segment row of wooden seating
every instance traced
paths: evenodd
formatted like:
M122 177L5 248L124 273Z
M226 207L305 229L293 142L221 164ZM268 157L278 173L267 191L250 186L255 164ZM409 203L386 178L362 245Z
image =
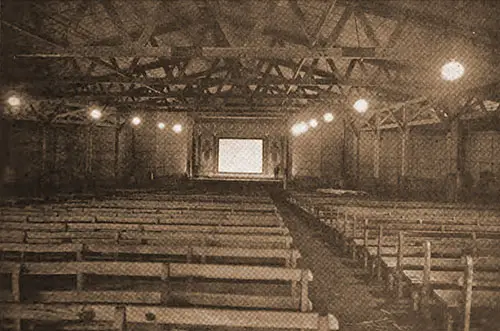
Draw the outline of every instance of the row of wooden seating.
M312 306L308 298L308 284L312 279L312 274L307 270L288 268L235 265L165 263L153 262L114 262L80 261L76 262L0 262L0 273L9 275L11 279L11 291L4 291L0 300L8 302L23 302L23 286L29 287L29 302L61 303L65 302L80 303L129 303L160 304L181 299L185 304L211 306L230 306L244 308L265 308L310 311ZM172 280L181 278L190 279L220 281L235 281L239 282L252 281L253 290L263 285L266 294L262 296L236 294L237 288L244 289L249 286L245 283L236 283L229 293L191 292L188 285L185 291L172 289ZM69 289L44 291L46 286L53 285L53 281L44 283L42 278L38 278L35 284L26 276L52 276L71 275L76 276L76 281ZM291 287L288 295L276 296L266 282L288 283ZM152 284L154 291L146 288L144 283L135 284L130 279L162 280ZM90 281L97 276L106 276L107 285L97 284L96 280ZM120 284L120 277L127 277L128 281Z
M244 204L221 202L205 203L210 209L196 207L196 200L186 202L174 201L177 209L166 209L161 196L145 197L134 202L127 198L107 199L102 202L77 201L26 207L0 208L0 282L4 287L1 297L0 327L21 330L42 327L58 330L77 328L132 330L139 325L150 323L186 327L204 326L289 329L338 330L338 321L332 316L321 316L311 312L312 305L308 297L308 283L313 279L310 271L297 268L298 251L291 248L292 240L281 218L274 208L260 208L256 202L249 208ZM202 319L198 314L206 314Z
M282 227L284 223L280 218L272 217L268 218L264 217L212 218L203 218L202 216L190 218L179 218L159 217L148 215L131 215L113 216L99 215L95 216L87 215L66 215L54 216L31 214L31 215L10 213L8 214L0 215L0 220L7 222L51 223L107 223L150 224L192 225L219 226L245 226L268 227Z
M51 330L74 330L74 325L104 323L106 328L118 331L130 330L134 324L168 326L175 326L183 328L199 327L218 328L216 327L235 328L268 329L279 329L288 330L293 329L326 331L340 329L337 319L331 315L321 316L317 313L301 313L277 311L218 309L188 308L178 308L137 305L89 305L67 304L63 305L53 304L0 304L0 321L4 321L4 327L8 326L7 321L11 320L12 329L20 329L21 320L28 322L32 321L49 323ZM61 321L65 323L54 324Z
M175 232L221 233L219 234L230 233L236 234L241 233L268 235L289 235L288 229L284 227L252 226L246 225L237 226L225 225L211 225L193 224L188 225L184 224L163 224L139 223L123 222L108 222L111 220L106 219L107 222L102 222L102 218L94 222L72 222L79 219L67 219L59 217L43 218L30 218L29 220L17 221L13 218L4 218L0 215L0 230L31 230L52 232L67 231L128 231ZM80 219L82 220L89 221L89 219Z
M366 208L375 209L379 209L394 210L398 209L409 210L420 210L422 215L429 210L436 213L447 214L467 212L488 214L489 213L500 213L500 207L497 205L483 205L468 203L450 203L423 201L405 201L383 200L371 197L347 196L338 196L314 192L303 192L289 191L286 198L292 203L298 205L302 204L310 206L321 206L326 210L330 209L334 210L339 207L350 207L362 210Z
M221 261L225 263L238 263L263 265L267 264L295 268L301 256L299 251L295 249L278 249L219 247L187 246L171 246L165 245L161 246L143 245L95 244L54 244L50 245L44 244L30 244L0 243L0 257L4 260L22 261L28 259L38 261L46 259L53 260L119 260L170 261L174 259L180 259L188 263L206 263L207 259Z
M395 290L398 298L407 292L413 300L413 309L422 311L427 317L431 303L438 303L442 309L446 330L454 330L457 311L464 319L463 327L466 331L470 325L470 309L498 309L500 301L500 219L493 211L486 216L480 211L470 213L466 216L460 216L460 209L445 209L451 213L426 209L422 209L425 215L419 215L416 207L413 213L398 209L366 208L356 211L354 207L345 208L341 206L329 214L320 212L321 205L312 206L304 205L302 200L301 209L323 223L326 229L332 230L333 237L353 258L364 257L364 265L374 272L380 280L385 275L388 289ZM468 281L468 274L464 275L464 254L472 254L470 261L474 260L476 269L475 280L470 287L469 299L465 299L464 289ZM468 314L464 309L469 306ZM291 199L297 204L297 199Z
M137 245L141 244L158 245L190 245L223 247L270 248L290 248L292 243L292 236L276 235L244 234L228 234L193 232L168 232L146 231L56 231L51 232L32 230L9 230L0 232L0 242L7 243L23 243L44 244L75 243L90 244L94 243L107 244L122 244Z
M216 202L180 201L143 200L127 199L119 199L111 200L110 199L103 201L68 201L58 205L58 206L78 208L91 207L109 207L113 206L125 209L136 208L172 209L187 210L222 211L244 211L267 212L273 213L277 210L274 204L262 203L250 203L242 201L229 203L227 202L220 203Z

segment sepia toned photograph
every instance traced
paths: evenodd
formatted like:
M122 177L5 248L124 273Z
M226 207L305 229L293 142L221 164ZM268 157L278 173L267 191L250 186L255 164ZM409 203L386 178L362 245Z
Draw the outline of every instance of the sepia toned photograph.
M500 0L0 0L0 331L500 331Z

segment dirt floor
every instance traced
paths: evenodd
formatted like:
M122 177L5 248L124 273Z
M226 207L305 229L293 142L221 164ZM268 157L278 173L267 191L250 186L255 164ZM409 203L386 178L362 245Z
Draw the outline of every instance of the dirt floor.
M339 250L325 232L320 228L316 222L300 210L284 203L276 203L294 240L294 245L298 248L302 256L299 267L311 269L314 279L310 284L310 299L313 304L313 310L322 314L331 313L340 320L340 329L348 331L366 331L385 330L389 331L438 330L439 323L431 322L424 322L420 316L415 316L410 309L409 300L398 301L388 295L382 284L370 279L361 266L341 254Z

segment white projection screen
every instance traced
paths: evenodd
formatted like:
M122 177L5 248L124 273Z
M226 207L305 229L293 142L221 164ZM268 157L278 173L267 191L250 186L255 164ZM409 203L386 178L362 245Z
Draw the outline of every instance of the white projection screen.
M234 173L259 174L263 172L263 141L260 139L223 139L219 139L218 170L219 173Z

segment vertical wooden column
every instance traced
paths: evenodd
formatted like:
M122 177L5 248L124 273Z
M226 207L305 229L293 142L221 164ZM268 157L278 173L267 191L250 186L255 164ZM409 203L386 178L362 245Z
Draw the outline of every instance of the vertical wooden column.
M132 158L131 164L131 168L128 175L129 177L131 176L136 177L137 163L136 143L136 129L134 126L131 131L131 160ZM135 180L137 184L137 177Z
M212 172L213 174L217 174L218 172L218 153L219 147L217 134L215 132L213 135L213 146L212 165Z
M421 290L420 301L420 307L424 316L428 319L430 318L430 313L429 309L431 290L431 245L430 241L425 241L423 246L424 250L423 280Z
M194 172L195 169L197 164L198 144L198 137L196 133L196 129L194 124L191 136L191 142L190 163L189 171L188 175L190 179L191 178L195 175Z
M119 166L120 144L120 135L122 127L121 128L120 121L120 115L118 112L116 115L116 126L115 130L114 149L114 162L113 166L114 168L114 172L115 184L118 185L120 175L119 174Z
M290 180L292 180L293 176L293 143L290 138L290 134L286 135L286 147L287 145L286 152L286 181L287 185Z
M448 184L453 186L448 188L448 192L450 192L448 199L455 202L459 200L460 194L462 187L462 177L465 165L465 142L463 130L462 126L458 118L452 121L450 127L449 138L449 142L448 146L450 155L450 177L455 179L455 181Z
M3 187L5 179L5 173L10 161L11 138L12 130L11 122L5 118L2 118L1 110L2 105L0 105L0 191L3 190Z
M401 137L401 151L400 174L400 181L399 185L400 193L406 194L406 187L408 167L408 145L410 137L410 129L407 124L407 110L405 106L403 106L402 112L403 120L402 118Z
M356 186L359 190L360 186L360 138L359 133L356 137L356 176L355 174L356 182Z
M93 150L92 127L90 124L87 129L87 137L86 142L87 146L86 151L86 174L90 174L92 170L92 158Z
M374 177L378 182L378 180L380 173L380 158L381 138L380 119L380 115L378 111L375 113L376 127L375 135L374 146L373 145L374 150L373 171Z
M464 275L464 287L463 291L464 299L463 298L464 306L464 310L463 312L464 320L463 331L470 331L471 310L472 306L473 282L473 260L471 256L466 256L466 263Z
M289 143L288 140L288 136L283 136L282 139L282 146L280 158L280 162L282 167L283 185L283 189L285 190L287 189L288 173L288 147Z

